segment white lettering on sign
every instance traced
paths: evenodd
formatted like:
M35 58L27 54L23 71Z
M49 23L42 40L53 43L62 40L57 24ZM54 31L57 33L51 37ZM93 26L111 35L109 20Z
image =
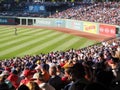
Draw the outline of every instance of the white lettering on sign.
M107 28L105 28L105 33L109 33L109 29Z
M114 30L112 29L110 30L111 34L115 34Z
M104 32L104 28L100 28L100 32Z

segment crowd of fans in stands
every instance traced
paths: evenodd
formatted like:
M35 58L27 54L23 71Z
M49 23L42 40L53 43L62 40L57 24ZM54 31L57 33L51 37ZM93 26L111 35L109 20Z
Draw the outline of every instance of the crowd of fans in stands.
M49 15L50 12L51 14L56 12L56 10L57 10L61 11L71 7L72 5L72 3L70 2L49 2L51 1L43 2L28 2L23 1L19 3L15 2L9 3L4 2L0 3L0 16L14 16L25 17L29 17L27 16L32 17L44 17ZM31 11L29 10L29 6L34 6L35 5L37 10L38 9L40 8L36 6L40 6L41 5L45 6L46 12L37 12L39 11L34 12L33 10Z
M91 5L86 6L85 4L85 6L83 5L71 8L66 10L62 12L55 13L55 14L48 17L52 18L63 18L79 20L86 21L94 22L103 23L109 24L120 25L120 2L106 2L102 3L101 2Z
M102 23L117 25L120 25L120 2L105 2L91 3L75 2L74 3L70 2L28 2L22 2L17 4L17 3L5 4L1 4L0 9L2 12L1 11L0 15L5 16L22 16L27 17L25 16L36 17L43 17L56 18L73 19L77 20L86 21ZM42 13L36 12L37 13L29 12L28 10L26 11L25 12L25 8L30 5L43 5L45 6L47 11L46 13ZM13 9L12 6L15 6Z
M71 49L67 51L61 51L51 52L47 54L42 54L33 56L27 55L23 57L15 57L8 60L1 60L0 63L0 90L120 90L120 38L116 39L107 41L102 41L104 42L95 45L80 49L76 50L75 49Z

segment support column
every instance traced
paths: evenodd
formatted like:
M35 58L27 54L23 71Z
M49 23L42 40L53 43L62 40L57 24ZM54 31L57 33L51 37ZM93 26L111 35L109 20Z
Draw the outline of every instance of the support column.
M20 25L22 25L22 19L20 17Z
M28 25L28 19L26 19L26 25Z

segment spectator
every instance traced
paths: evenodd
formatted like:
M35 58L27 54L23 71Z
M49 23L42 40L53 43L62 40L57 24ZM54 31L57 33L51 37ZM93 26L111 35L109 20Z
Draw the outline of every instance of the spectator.
M0 82L5 82L5 81L8 77L9 76L9 72L7 71L3 71L0 75L0 79L1 77Z
M31 90L25 85L23 84L19 86L17 90Z
M11 74L8 76L7 80L12 83L12 85L15 87L13 88L18 88L19 84L19 77L17 76L18 72L15 70L13 70Z
M58 65L56 66L57 70L57 74L58 76L63 77L64 76L63 71L60 65Z
M111 86L111 84L114 79L114 75L113 75L112 71L101 71L97 73L96 78L96 82L97 82L101 84L106 87L109 87ZM111 88L109 88L109 89L110 89Z
M71 80L71 76L72 68L70 67L66 67L68 68L65 68L64 72L65 74L63 78L62 76L62 81L64 85L64 90L68 90L71 85L72 85L73 81Z
M5 83L0 83L0 90L10 90L8 85Z
M45 81L44 75L41 74L43 73L37 72L39 73L35 73L33 77L34 80L39 86L42 90L55 90L54 87L53 87L47 83Z
M36 82L29 81L31 82L28 82L26 86L28 86L29 90L41 90L41 89Z
M68 90L84 90L85 86L87 86L90 82L86 79L85 78L85 71L83 65L80 63L76 63L72 68L71 77L73 81L72 85L70 86Z
M105 86L101 85L103 84L97 83L92 83L88 85L87 85L84 90L111 90L109 89Z
M25 79L21 80L20 85L24 84L25 86L29 81L30 83L33 73L30 69L25 69L23 72L24 78Z
M60 78L57 74L57 71L56 66L51 66L49 70L49 73L51 77L48 82L49 84L53 86L56 90L61 90L62 89L62 85L61 76Z
M48 81L50 78L49 71L48 73L49 65L44 63L43 65L42 63L40 68L42 73L45 77L45 82L49 82Z

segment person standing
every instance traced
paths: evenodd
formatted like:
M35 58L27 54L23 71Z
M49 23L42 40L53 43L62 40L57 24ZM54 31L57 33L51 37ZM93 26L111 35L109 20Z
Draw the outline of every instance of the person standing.
M17 35L17 28L15 28L15 35Z

